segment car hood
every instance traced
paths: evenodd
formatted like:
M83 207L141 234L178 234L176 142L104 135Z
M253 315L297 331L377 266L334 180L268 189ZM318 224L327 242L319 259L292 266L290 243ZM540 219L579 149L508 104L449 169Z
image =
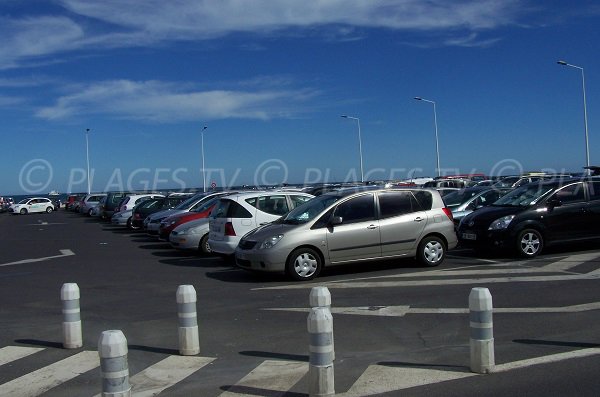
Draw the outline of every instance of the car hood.
M151 220L162 218L184 212L183 210L166 209L161 211L150 214L149 216Z
M270 223L259 227L246 234L243 238L245 239L258 240L272 236L278 234L286 234L286 233L297 229L299 225L294 225L278 223Z
M493 206L484 207L475 211L463 218L463 223L473 221L481 224L486 223L490 223L499 218L510 215L515 215L527 209L527 207Z

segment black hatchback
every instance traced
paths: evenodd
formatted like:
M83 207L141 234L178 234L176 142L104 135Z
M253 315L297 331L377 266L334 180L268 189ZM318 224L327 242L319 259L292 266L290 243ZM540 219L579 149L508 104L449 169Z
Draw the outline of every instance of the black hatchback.
M463 218L458 227L457 233L460 246L478 249L503 248L514 250L522 257L531 258L537 256L547 245L566 242L600 238L600 179L596 178L586 179L559 179L554 181L531 183L518 188L504 196L490 206L479 209Z

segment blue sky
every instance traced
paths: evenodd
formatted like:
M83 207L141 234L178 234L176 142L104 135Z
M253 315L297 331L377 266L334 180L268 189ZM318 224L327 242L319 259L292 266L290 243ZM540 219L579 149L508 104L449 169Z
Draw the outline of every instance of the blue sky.
M290 0L138 1L116 0L0 0L0 114L2 118L2 171L0 175L0 194L28 194L87 190L85 129L89 128L89 150L93 189L203 187L201 136L204 125L204 149L207 180L220 186L328 181L360 178L358 126L355 120L341 118L342 113L360 119L365 180L436 175L435 133L432 104L413 100L416 95L436 102L441 168L444 173L473 172L504 174L543 169L578 172L585 163L585 149L581 71L555 63L561 59L585 69L590 155L592 164L599 164L600 42L600 5L593 1L435 0Z

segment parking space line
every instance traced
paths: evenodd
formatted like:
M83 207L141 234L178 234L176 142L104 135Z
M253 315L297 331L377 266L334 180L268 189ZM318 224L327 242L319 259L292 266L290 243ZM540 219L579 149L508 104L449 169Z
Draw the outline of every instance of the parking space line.
M75 255L75 253L69 249L62 249L58 251L62 254L58 255L39 258L26 259L18 261L8 263L0 264L0 267L12 266L16 265L32 263L44 261Z

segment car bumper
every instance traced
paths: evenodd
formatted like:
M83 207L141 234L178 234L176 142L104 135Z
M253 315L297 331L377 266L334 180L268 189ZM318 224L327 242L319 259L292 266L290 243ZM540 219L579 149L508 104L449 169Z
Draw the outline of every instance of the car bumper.
M158 235L159 231L160 223L148 223L145 227L146 234L147 233L151 235Z
M112 218L111 220L111 224L121 226L126 226L127 224L128 219L126 218Z
M225 255L233 255L240 240L230 241L232 240L209 240L209 244L213 253Z
M457 231L457 234L460 247L471 248L503 248L511 245L511 243L514 239L514 236L506 230L496 230L492 231L488 230L477 230L461 229Z
M283 252L280 250L243 250L238 247L235 251L235 262L238 267L245 269L269 272L285 272L285 268L287 259L287 252Z
M198 234L193 234L175 235L171 234L169 237L169 241L172 247L177 249L186 250L196 250L199 248L200 240L202 236Z

